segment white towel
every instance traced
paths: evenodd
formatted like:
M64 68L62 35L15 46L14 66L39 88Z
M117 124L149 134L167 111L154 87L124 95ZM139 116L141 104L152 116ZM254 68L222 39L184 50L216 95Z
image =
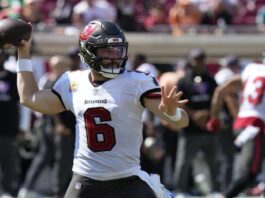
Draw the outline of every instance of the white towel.
M140 170L137 175L141 179L148 184L150 188L154 191L157 197L158 198L172 198L174 197L171 192L168 191L160 181L160 176L156 174L150 174L150 175L144 171Z
M240 147L244 144L253 139L254 139L260 130L258 127L250 126L246 127L239 135L236 139L235 138L234 144L239 147Z

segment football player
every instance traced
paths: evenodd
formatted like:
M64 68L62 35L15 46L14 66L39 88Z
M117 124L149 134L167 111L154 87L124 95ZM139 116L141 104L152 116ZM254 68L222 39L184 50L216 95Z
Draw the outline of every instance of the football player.
M236 148L240 151L238 159L238 166L235 170L234 180L224 194L224 197L229 198L235 197L253 183L261 167L263 155L263 146L265 127L265 112L264 108L265 104L265 65L261 64L252 63L247 65L240 76L236 76L216 89L212 102L212 117L208 123L208 128L211 130L217 130L218 126L218 116L225 94L238 92L238 90L242 90L242 96L240 102L239 112L234 122L233 126L235 134L235 139L234 143Z
M56 114L65 110L71 110L76 115L76 137L72 180L65 195L66 198L109 197L144 198L163 197L163 186L158 181L157 177L151 177L141 170L140 163L140 149L142 142L142 114L145 108L180 128L188 125L189 121L187 113L180 107L189 100L180 100L181 92L176 92L176 87L172 87L171 93L166 95L163 87L160 87L157 81L151 74L125 70L125 65L127 58L128 43L122 30L113 22L101 18L90 22L79 35L80 59L87 64L90 69L67 72L57 81L52 90L39 90L32 74L32 67L30 59L30 41L22 41L18 48L18 87L21 103L35 111L47 114Z

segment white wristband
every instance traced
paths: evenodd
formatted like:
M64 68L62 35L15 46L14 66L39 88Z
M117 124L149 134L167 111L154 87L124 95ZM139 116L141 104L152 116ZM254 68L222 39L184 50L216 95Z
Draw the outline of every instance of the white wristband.
M18 59L17 64L17 72L32 72L33 70L32 63L30 59Z
M180 108L177 108L176 110L176 114L174 115L168 115L168 114L164 112L164 115L169 118L169 119L173 121L177 121L181 119L181 112Z

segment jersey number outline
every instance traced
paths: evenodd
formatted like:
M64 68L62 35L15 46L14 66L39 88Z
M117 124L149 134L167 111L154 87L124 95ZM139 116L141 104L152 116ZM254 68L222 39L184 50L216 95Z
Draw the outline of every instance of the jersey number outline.
M113 148L116 143L115 133L114 132L114 128L108 124L104 123L100 123L110 121L111 121L111 116L110 112L106 109L102 107L98 107L96 108L88 108L84 114L85 125L86 129L87 144L88 148L95 152L109 151ZM101 121L97 124L95 120L97 117Z
M265 87L265 77L258 77L253 80L253 84L255 85L254 93L248 95L247 98L247 99L250 104L257 105L261 102L264 95Z

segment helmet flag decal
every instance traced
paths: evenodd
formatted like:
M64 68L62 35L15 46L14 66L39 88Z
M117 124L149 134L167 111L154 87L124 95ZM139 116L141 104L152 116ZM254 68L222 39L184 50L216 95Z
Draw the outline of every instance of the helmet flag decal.
M95 28L94 26L89 25L85 27L83 32L80 33L80 40L85 41L89 38L90 35L94 32Z

